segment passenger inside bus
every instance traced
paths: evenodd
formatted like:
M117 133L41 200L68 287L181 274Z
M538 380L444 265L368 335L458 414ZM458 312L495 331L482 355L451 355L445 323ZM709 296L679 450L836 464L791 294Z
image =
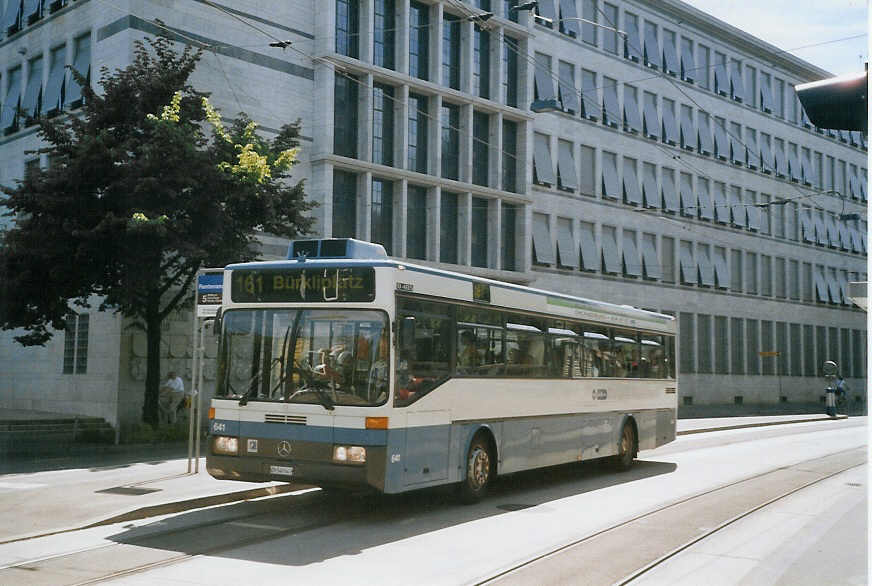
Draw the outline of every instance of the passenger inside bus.
M481 356L478 350L475 336L472 330L467 329L460 332L460 344L458 345L457 364L457 370L459 374L472 374L481 363Z

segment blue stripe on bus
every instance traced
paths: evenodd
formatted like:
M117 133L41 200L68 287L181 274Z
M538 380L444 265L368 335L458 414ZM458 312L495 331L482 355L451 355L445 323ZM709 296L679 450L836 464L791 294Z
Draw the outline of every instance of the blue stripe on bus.
M285 439L295 441L306 441L328 443L378 446L387 445L387 430L361 429L345 428L341 427L313 426L225 420L215 419L210 428L212 435L226 435L244 437L271 439Z

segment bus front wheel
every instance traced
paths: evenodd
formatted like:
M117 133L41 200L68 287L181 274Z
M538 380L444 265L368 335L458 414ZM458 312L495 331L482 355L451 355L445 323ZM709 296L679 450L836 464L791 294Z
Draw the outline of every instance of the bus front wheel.
M463 503L470 504L480 501L486 494L493 477L493 457L487 441L483 436L477 436L471 443L466 460L466 476L460 485L460 498Z
M618 454L612 458L613 467L618 471L625 471L631 468L636 454L637 446L637 440L634 427L630 421L626 421L623 426L618 447Z

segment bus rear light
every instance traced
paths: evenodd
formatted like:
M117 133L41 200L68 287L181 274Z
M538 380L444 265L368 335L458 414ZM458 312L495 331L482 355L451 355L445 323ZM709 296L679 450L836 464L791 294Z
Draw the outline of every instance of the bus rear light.
M210 406L208 414L208 418L209 420L213 420L215 417L215 408Z
M216 436L213 441L213 449L214 453L224 455L238 455L238 438L226 436Z
M384 430L388 429L388 417L366 417L365 424L365 429L380 429Z
M333 455L333 461L340 463L366 463L366 451L364 447L358 446L334 446Z

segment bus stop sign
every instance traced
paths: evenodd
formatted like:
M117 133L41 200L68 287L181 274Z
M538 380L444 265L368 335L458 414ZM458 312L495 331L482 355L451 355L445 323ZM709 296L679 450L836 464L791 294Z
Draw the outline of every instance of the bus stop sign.
M196 313L197 317L214 317L222 303L223 295L223 270L219 271L204 272L198 275L197 284L197 302Z

